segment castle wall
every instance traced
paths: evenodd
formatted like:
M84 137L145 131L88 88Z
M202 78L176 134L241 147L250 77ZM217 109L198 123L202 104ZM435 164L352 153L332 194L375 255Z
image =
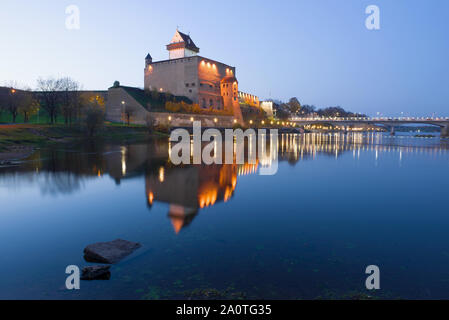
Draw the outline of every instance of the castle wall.
M239 100L243 103L253 107L260 107L260 102L258 97L247 93L238 91Z
M224 109L220 88L220 81L226 76L235 75L235 68L216 61L198 56L162 61L150 64L145 70L145 88L155 89L164 92L169 92L173 94L190 98L194 103L198 104L203 108Z
M198 72L200 85L198 98L200 107L205 108L210 108L211 106L215 109L224 109L223 100L221 93L220 83L223 78L230 75L235 75L235 68L219 62L201 57L199 57Z
M127 118L125 112L125 110L128 106L132 111L130 118L130 123L135 124L146 125L148 115L150 115L155 122L154 125L169 125L172 127L192 127L192 118L196 121L201 121L202 127L232 128L234 124L234 116L210 115L173 113L165 112L149 112L121 87L117 88L110 88L108 94L108 100L106 106L106 113L105 117L107 121L127 123Z
M196 121L201 121L202 128L203 127L228 128L232 128L234 124L234 116L218 116L210 115L190 114L174 113L154 112L150 112L150 114L155 121L156 126L157 124L169 125L168 124L172 127L192 127L192 117ZM214 121L216 118L217 122Z
M198 87L199 85L198 78L197 57L191 57L187 58L177 59L157 62L150 64L145 70L145 88L155 89L159 91L171 93L178 96L185 96L192 100L194 103L198 103Z
M146 118L148 114L148 111L122 88L118 87L119 88L110 88L108 92L108 99L106 105L106 109L105 120L113 122L125 122L128 120L124 114L126 107L133 111L130 117L130 122L136 124L146 124ZM126 104L122 104L123 101Z

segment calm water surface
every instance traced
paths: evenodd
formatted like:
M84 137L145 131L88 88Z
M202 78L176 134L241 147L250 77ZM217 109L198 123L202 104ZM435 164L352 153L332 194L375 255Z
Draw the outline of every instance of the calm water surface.
M263 159L256 164L175 167L168 160L169 145L166 140L126 145L87 145L41 150L21 164L0 168L0 299L164 299L187 298L270 299L363 298L368 295L383 298L449 298L449 141L401 136L359 134L345 135L284 135L279 141L279 170L275 176L258 176ZM82 282L80 291L65 291L65 268L69 265L88 266L83 257L83 249L89 244L117 239L140 242L144 246L131 256L111 268L112 276L110 281ZM373 294L365 289L365 268L373 263L381 269L381 290Z

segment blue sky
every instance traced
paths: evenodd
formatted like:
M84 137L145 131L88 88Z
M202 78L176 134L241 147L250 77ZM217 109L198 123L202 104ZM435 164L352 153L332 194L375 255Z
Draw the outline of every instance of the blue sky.
M126 85L143 87L144 58L149 51L155 60L166 59L168 55L165 46L171 39L178 25L183 32L190 32L192 38L201 49L201 55L235 66L241 90L255 94L263 98L288 99L296 95L302 104L313 104L320 107L339 105L350 110L374 115L378 112L387 115L411 114L421 116L435 114L449 116L449 23L448 18L449 0L289 0L267 1L245 0L209 1L159 1L147 0L113 1L55 0L27 1L1 1L0 8L0 83L14 80L34 88L38 76L70 76L82 83L85 89L107 89L116 79ZM80 8L81 28L77 32L65 29L65 7L74 4ZM380 7L381 30L371 31L365 28L365 7L374 4Z

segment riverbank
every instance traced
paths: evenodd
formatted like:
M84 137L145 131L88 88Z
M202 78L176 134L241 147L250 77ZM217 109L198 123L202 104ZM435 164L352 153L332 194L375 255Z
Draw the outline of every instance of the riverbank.
M98 132L93 138L89 138L84 130L78 126L50 125L16 124L14 125L0 125L0 164L24 159L28 157L33 153L35 149L47 146L51 144L64 144L86 140L122 141L126 141L130 140L134 141L147 139L153 136L160 136L165 134L157 132L150 134L145 126L129 126L118 124L107 124L102 128Z

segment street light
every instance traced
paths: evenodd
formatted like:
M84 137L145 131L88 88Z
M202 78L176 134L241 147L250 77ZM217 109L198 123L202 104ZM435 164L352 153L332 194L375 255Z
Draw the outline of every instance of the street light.
M122 114L123 124L125 124L125 114L124 116L125 110L125 101L123 101L121 102L122 106Z

